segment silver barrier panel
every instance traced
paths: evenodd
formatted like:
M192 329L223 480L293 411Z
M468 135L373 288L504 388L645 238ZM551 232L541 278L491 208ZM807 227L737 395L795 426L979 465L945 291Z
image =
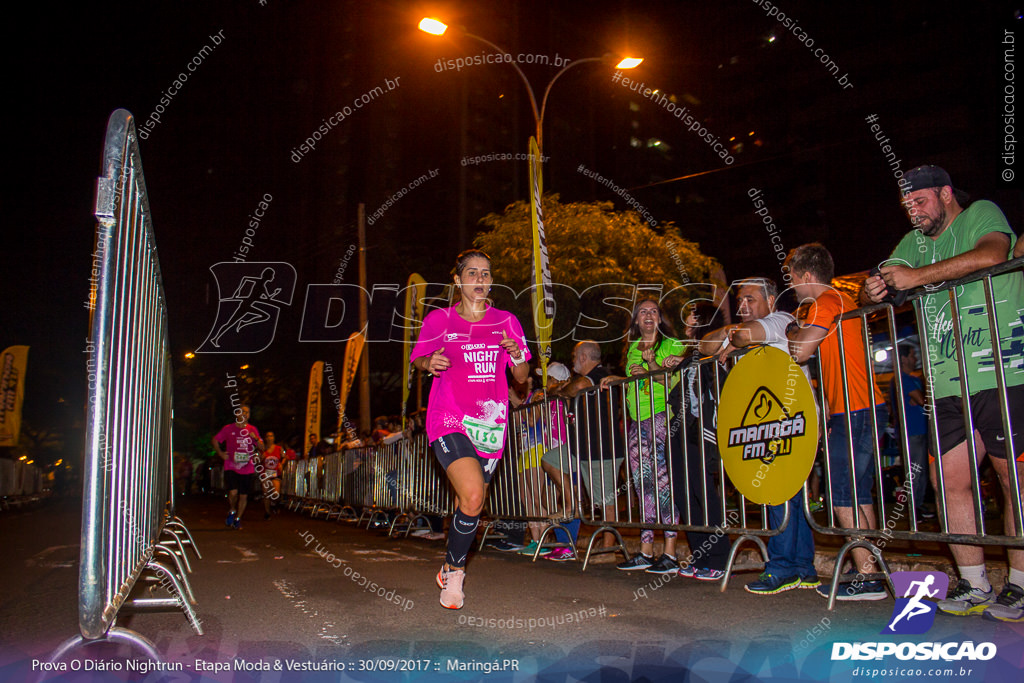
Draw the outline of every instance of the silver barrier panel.
M322 484L323 462L324 456L316 456L309 459L307 469L308 475L307 492L307 496L314 501L322 500Z
M7 459L0 459L0 496L7 497L11 497L17 495L16 486L17 472L16 461Z
M37 499L39 494L44 491L42 471L34 465L19 461L4 459L0 459L0 501L5 506L14 505L18 506Z
M395 444L381 444L374 449L374 463L373 494L374 506L381 509L393 510L398 508L397 473L398 465ZM389 485L389 479L397 483Z
M323 502L333 505L338 503L341 499L343 459L343 452L335 452L324 457L322 498Z
M79 601L79 626L84 639L104 638L144 568L153 567L153 556L171 499L171 371L167 321L160 270L132 116L123 109L111 114L104 146L103 175L97 180L95 214L98 221L94 246L95 285L90 297L91 312L88 365L90 398L87 416ZM186 602L182 607L197 628L194 616Z
M366 508L373 508L374 504L373 492L374 478L374 450L371 446L347 450L347 452L351 458L352 476L352 483L353 487L351 505Z
M737 491L729 493L731 486L717 450L716 424L710 424L703 408L709 391L716 406L723 383L718 371L706 380L701 369L714 367L718 359L711 357L686 362L675 370L662 370L610 382L607 389L589 388L578 393L573 402L574 440L583 518L587 524L601 526L591 538L590 548L603 530L636 529L739 535L732 543L726 570L729 574L739 546L749 539L757 544L765 561L768 555L762 539L779 534L789 522L788 506L778 527L769 525L768 506L756 505L757 515L749 512L750 503ZM643 392L644 384L659 381L670 388L664 409L657 410L653 391ZM682 382L680 401L673 400L671 389L676 381ZM614 476L623 461L627 463L621 485ZM632 416L641 416L641 402L646 400L647 418L639 421ZM750 349L741 349L730 356L735 360ZM690 559L700 558L699 551L691 548ZM641 438L642 428L646 426L646 438Z
M308 475L309 461L305 459L296 460L295 479L295 495L301 499L308 497Z
M412 513L444 517L455 515L455 496L444 470L436 458L429 444L426 434L420 434L413 438L411 450L411 478L408 486L411 493Z
M618 411L607 411L609 418L620 415L625 436L625 450L621 451L627 465L622 489L626 496L625 520L616 506L614 522L609 526L676 532L679 520L678 509L673 501L674 477L668 462L668 432L671 421L671 409L666 399L662 408L657 406L659 396L665 397L673 381L678 381L678 375L666 369L614 381L609 384L609 390L618 389L616 398L609 399L618 405ZM601 490L603 495L608 492L606 481ZM614 440L610 447L622 446L618 441ZM614 455L618 460L618 452L612 450ZM598 394L599 402L604 394Z
M281 495L287 498L297 496L296 485L296 481L297 461L290 460L283 463L281 475L282 479Z
M504 451L492 477L485 506L488 514L495 519L525 521L539 534L545 534L552 524L579 517L576 483L571 475L570 436L566 404L563 399L543 399L516 407L509 412ZM550 452L553 461L559 464L554 480L542 467L543 456Z

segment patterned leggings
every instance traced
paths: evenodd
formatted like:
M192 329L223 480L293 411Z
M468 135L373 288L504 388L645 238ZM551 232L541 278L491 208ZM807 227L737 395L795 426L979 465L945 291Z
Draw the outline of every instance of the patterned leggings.
M651 419L640 421L630 421L627 432L629 465L637 495L640 501L643 521L650 523L679 524L679 512L673 501L673 497L669 481L665 457L665 451L667 435L667 418L662 412ZM653 543L654 531L646 529L641 532L641 543ZM665 538L673 538L678 534L674 531L665 530Z

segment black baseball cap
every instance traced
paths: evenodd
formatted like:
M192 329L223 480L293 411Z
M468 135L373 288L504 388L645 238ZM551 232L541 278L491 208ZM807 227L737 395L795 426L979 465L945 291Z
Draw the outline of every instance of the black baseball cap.
M903 177L910 183L903 185L901 189L906 192L912 192L923 189L932 188L940 188L946 186L953 187L951 179L948 173L940 167L933 165L923 165L915 168L906 173Z

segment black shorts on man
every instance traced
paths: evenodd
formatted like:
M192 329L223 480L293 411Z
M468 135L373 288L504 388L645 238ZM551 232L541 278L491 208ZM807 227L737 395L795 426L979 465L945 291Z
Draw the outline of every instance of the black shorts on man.
M979 392L970 397L971 416L974 430L980 433L987 455L1006 460L1006 442L998 389L987 389ZM938 398L935 402L935 418L939 428L940 453L944 454L966 441L966 429L963 418L962 399L958 396ZM1014 445L1018 453L1024 454L1024 436L1019 429L1024 423L1024 385L1007 387L1007 404L1011 430L1013 434Z

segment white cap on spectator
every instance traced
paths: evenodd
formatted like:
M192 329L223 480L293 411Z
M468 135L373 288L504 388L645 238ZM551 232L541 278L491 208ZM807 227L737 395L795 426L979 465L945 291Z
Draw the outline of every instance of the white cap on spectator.
M570 371L565 365L558 362L553 362L547 365L548 376L558 381L564 381L569 379L571 375ZM534 372L538 375L542 374L541 368L537 368Z

